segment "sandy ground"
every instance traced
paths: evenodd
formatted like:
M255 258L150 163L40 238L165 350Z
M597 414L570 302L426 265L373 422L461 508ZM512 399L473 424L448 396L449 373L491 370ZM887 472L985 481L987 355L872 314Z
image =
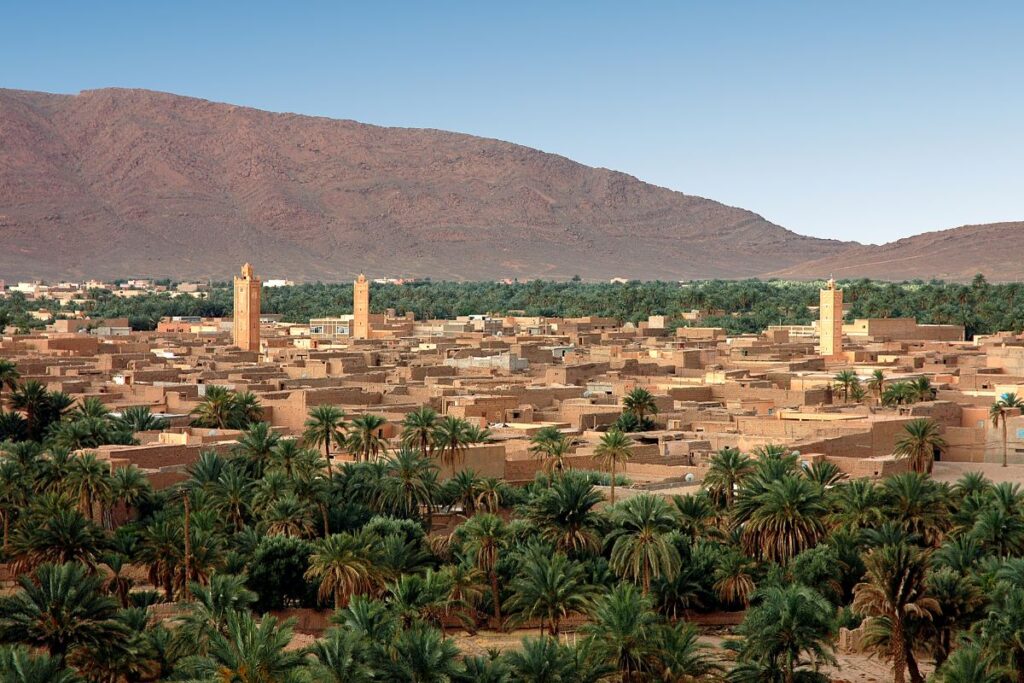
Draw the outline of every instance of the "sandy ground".
M980 463L946 462L939 461L934 464L932 476L936 481L954 483L965 474L969 472L980 472L995 483L1008 482L1024 484L1024 465L1009 465L1004 468L998 463Z

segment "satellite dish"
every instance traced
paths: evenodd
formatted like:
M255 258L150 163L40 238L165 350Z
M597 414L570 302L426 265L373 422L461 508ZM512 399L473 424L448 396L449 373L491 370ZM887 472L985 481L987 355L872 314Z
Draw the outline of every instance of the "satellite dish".
M684 477L684 481L690 483L688 482L693 482L695 479L695 475L692 473L687 473Z

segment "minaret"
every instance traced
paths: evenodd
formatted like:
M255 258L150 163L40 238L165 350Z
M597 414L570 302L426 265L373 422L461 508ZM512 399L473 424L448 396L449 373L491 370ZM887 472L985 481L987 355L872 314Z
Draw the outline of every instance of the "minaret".
M820 290L819 311L819 345L820 355L826 358L834 358L840 356L843 352L843 338L842 334L843 314L843 291L837 288L834 279L830 278L825 288Z
M261 281L254 276L253 267L247 262L241 269L241 275L234 278L233 336L235 346L245 351L260 351L260 341Z
M368 339L370 335L369 310L369 283L364 274L360 274L354 283L353 296L353 339Z

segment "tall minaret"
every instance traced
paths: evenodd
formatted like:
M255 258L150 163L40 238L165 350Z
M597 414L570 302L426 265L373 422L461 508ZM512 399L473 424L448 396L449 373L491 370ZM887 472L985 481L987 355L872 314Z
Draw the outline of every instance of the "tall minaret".
M843 291L837 288L834 279L830 278L825 288L820 290L819 311L819 347L820 355L826 358L833 358L839 356L843 353L843 338L842 334L843 314Z
M261 281L254 276L253 267L247 262L241 269L241 275L234 278L233 336L235 346L245 351L260 351L260 341Z
M364 274L360 274L354 283L353 296L353 339L368 339L370 335L369 310L369 283Z

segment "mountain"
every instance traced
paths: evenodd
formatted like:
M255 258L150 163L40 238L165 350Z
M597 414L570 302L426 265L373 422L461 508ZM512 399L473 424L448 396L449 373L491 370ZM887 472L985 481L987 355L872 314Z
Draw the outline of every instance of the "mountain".
M342 281L361 271L374 276L409 276L442 279L495 279L507 277L684 279L706 277L741 278L794 267L808 260L829 261L851 244L800 236L745 210L647 184L622 173L582 165L563 157L504 142L437 130L385 128L348 121L269 112L150 91L103 89L70 96L0 89L0 278L68 278L134 276L226 279L248 260L262 276Z
M1024 221L979 225L968 225L946 230L924 233L883 245L856 245L825 258L810 260L769 274L775 277L805 279L827 277L831 274L838 278L865 277L875 279L897 280L910 279L968 281L980 272L993 281L1011 281L1024 280Z

